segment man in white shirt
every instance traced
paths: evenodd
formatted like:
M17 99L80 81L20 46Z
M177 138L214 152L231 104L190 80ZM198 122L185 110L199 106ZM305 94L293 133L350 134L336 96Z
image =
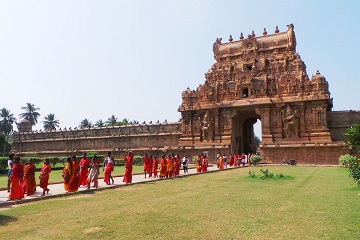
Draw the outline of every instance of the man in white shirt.
M8 166L8 180L7 189L9 193L10 191L10 177L11 175L13 162L15 154L11 154L9 155Z

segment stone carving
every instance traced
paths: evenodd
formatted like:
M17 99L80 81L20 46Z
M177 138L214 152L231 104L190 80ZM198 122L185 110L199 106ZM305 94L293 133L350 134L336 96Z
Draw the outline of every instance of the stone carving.
M287 105L283 110L283 120L284 130L285 136L286 138L299 137L299 136L300 114L298 109L294 108L294 109L289 105Z
M204 117L202 124L201 132L202 132L203 141L212 141L213 139L213 129L212 125L213 125L210 115L210 113L211 112L207 111Z

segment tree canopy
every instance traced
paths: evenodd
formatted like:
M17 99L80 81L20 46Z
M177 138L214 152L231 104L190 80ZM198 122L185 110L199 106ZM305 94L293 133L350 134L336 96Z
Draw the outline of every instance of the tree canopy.
M346 130L344 134L347 144L353 148L354 149L360 150L360 123L357 123Z
M86 118L82 120L79 125L80 128L85 128L92 127L93 126L91 122L87 119Z
M25 112L20 114L19 115L21 119L25 119L31 122L32 125L34 125L39 121L37 120L40 115L40 113L36 111L40 110L40 108L37 108L33 105L35 104L27 103L26 102L26 106L20 108L23 110L25 110Z
M6 138L13 130L13 124L15 123L16 119L10 111L11 110L5 109L7 108L4 108L0 109L0 132L4 134Z
M57 127L59 127L60 123L58 119L55 119L55 114L54 114L51 113L46 116L45 115L45 119L46 120L42 121L44 129L45 130L47 131L56 130Z

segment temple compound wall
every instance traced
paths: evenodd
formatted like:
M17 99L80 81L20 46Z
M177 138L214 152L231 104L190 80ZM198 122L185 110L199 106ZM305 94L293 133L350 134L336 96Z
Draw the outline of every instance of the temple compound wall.
M153 153L158 156L162 153L175 153L193 155L204 152L209 155L210 161L214 161L217 153L225 154L238 153L253 153L259 150L265 162L272 163L281 163L283 158L296 159L298 163L337 164L339 155L352 151L345 143L342 134L346 128L360 121L360 111L332 111L333 101L330 95L328 83L323 75L318 71L309 79L305 64L296 50L296 40L294 27L291 23L285 32L280 32L276 26L274 34L268 34L266 28L258 38L253 31L245 38L241 32L239 40L234 40L231 34L227 43L223 43L221 38L216 39L213 48L215 62L205 74L205 82L194 90L188 89L182 92L182 102L178 109L181 114L181 122L165 124L125 126L111 128L72 130L41 133L16 133L14 148L22 153L33 152L64 154L81 151L112 151L121 156L127 147L140 153ZM253 124L261 120L262 142L259 149L255 149Z
M179 123L156 123L154 124L148 124L93 128L79 129L67 129L43 132L19 132L15 134L14 144L13 148L21 154L31 152L35 152L42 156L62 156L81 155L82 152L95 151L106 155L106 152L111 151L115 157L124 157L126 149L134 150L136 154L141 155L147 153L157 156L164 152L177 150L179 139L181 132Z

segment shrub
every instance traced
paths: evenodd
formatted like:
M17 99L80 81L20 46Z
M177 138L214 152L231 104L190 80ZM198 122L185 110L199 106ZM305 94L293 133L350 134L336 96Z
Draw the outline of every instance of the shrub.
M349 168L349 176L350 178L351 176L360 188L360 168L359 159L356 157L349 154L344 154L346 155L341 155L339 158L339 163L340 163Z
M356 161L357 159L356 157L349 154L344 154L346 155L341 155L339 158L339 163L344 166L347 167L349 167L349 163L352 162Z
M249 171L249 176L253 178L255 178L256 177L255 172L253 172Z
M24 157L27 158L33 157L37 157L38 154L35 152L27 152Z
M267 169L263 170L265 169L260 169L260 171L264 174L259 178L263 179L268 178L273 178L276 176L272 173L274 172L269 172L269 170Z
M275 175L277 176L275 177L284 178L284 176L281 172L279 175Z
M31 159L33 164L37 165L38 164L43 162L43 159L42 159L38 157L32 157L24 156L26 157L22 157L21 156L20 161L24 166L25 164L28 160L29 159Z
M262 157L257 155L252 155L250 158L250 160L251 164L256 165L262 160Z
M355 149L359 151L360 149L360 123L357 123L346 130L344 134L343 134L345 138L348 145Z
M142 161L142 156L136 155L135 157L134 155L133 161L133 165L142 165L143 159Z
M0 157L0 167L3 171L4 170L6 169L8 165L7 166L7 162L9 158L7 157Z

